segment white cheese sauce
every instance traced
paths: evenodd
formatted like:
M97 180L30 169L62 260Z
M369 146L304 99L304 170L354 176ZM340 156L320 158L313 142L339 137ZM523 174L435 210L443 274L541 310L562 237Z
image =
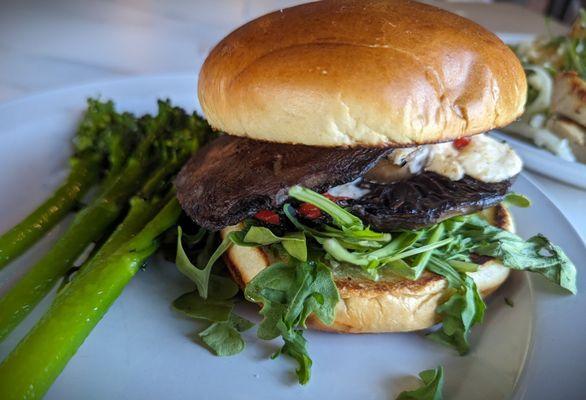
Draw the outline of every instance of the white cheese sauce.
M522 161L510 146L487 136L481 134L470 137L470 142L461 149L457 149L452 142L421 146L397 150L391 153L390 157L394 164L407 166L412 174L422 170L434 172L454 180L461 180L465 174L481 181L491 183L503 181L516 175L522 170Z
M361 179L362 178L358 178L351 182L334 187L329 189L327 193L333 196L338 197L344 197L354 199L358 199L365 195L370 190L359 187L358 184Z

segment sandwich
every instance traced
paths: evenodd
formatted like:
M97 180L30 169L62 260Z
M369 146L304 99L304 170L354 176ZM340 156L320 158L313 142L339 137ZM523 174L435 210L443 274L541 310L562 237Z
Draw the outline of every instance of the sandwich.
M514 234L514 222L507 204L528 205L525 197L509 192L523 162L509 146L488 136L486 132L509 124L522 114L528 90L524 70L514 53L493 34L469 20L426 4L405 0L323 1L278 10L246 24L225 37L209 54L200 72L198 94L201 107L210 125L222 134L192 157L176 178L177 196L184 211L197 225L220 233L223 240L212 259L223 255L232 277L244 290L245 298L262 306L258 336L267 340L281 335L285 343L281 351L297 359L300 382L307 382L311 364L303 336L303 327L343 333L404 332L428 329L431 337L465 354L469 349L469 328L482 321L485 305L483 298L499 288L513 269L536 271L573 292L574 267L559 248L540 235L525 241Z

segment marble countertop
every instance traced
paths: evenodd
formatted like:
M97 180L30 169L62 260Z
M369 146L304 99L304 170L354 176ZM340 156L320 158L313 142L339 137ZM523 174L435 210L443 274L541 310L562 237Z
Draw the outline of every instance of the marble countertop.
M0 5L0 102L40 91L92 82L142 75L193 72L196 60L204 54L221 38L240 24L266 12L299 3L293 0L152 0L148 1L130 0L57 0L49 2L24 0ZM473 20L496 32L527 34L545 33L544 17L512 4L453 3L447 2L440 5ZM586 192L534 174L530 174L563 211L584 239L586 235ZM552 24L550 29L555 33L564 29L560 25Z

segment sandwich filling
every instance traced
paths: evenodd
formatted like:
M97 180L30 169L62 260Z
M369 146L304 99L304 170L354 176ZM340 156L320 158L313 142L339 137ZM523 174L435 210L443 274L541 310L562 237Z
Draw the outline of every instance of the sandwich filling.
M450 216L469 213L483 209L502 201L514 178L522 168L521 160L509 146L483 134L453 142L398 149L372 148L345 149L271 143L227 136L222 136L204 149L186 165L176 180L179 199L185 211L200 225L211 230L218 230L254 216L261 218L273 212L278 213L286 200L288 187L298 185L339 198L368 223L379 229L420 227L438 222Z

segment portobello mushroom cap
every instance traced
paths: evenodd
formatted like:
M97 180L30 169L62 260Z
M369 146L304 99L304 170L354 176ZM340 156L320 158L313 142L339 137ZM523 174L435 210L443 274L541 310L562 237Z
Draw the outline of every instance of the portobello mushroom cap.
M329 148L266 142L224 135L218 138L195 154L179 173L175 183L180 204L185 211L197 224L214 231L239 222L261 210L278 208L286 201L288 189L294 185L300 185L318 192L324 192L330 188L357 179L376 164L380 158L390 152L393 148Z

